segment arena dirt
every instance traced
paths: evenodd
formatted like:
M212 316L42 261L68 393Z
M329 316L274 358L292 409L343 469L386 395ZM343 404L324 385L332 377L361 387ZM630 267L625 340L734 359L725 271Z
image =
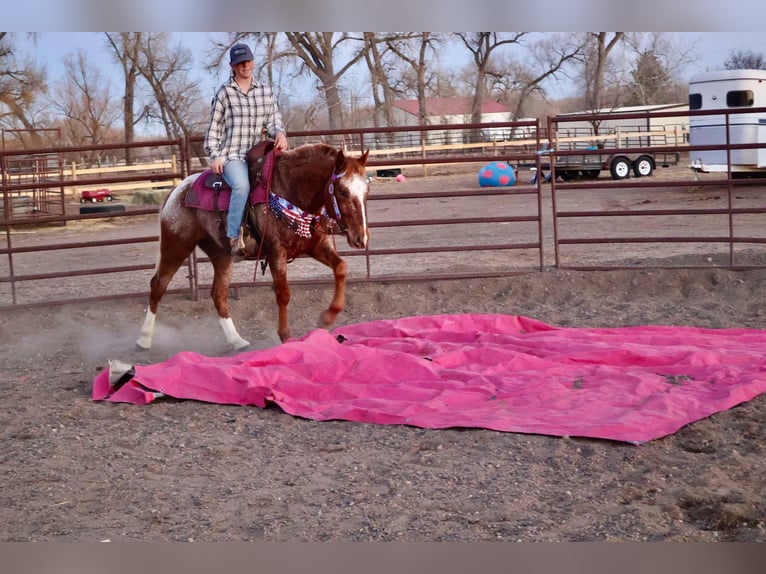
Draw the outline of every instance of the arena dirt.
M687 426L673 435L638 446L599 440L528 435L469 429L431 430L336 421L316 422L293 417L274 407L263 409L164 399L145 407L90 401L91 380L110 358L142 365L162 361L184 349L218 356L227 353L211 303L170 295L163 303L153 350L141 353L133 349L146 304L140 299L1 312L0 317L0 482L0 541L633 541L766 541L766 471L763 443L766 436L766 395ZM577 272L552 269L508 278L350 285L342 324L386 318L439 313L502 313L523 315L561 326L685 325L714 328L735 327L766 328L765 272L706 269ZM231 304L241 334L261 348L276 345L276 313L270 291L256 288ZM328 287L294 286L291 323L294 337L309 332L330 296Z

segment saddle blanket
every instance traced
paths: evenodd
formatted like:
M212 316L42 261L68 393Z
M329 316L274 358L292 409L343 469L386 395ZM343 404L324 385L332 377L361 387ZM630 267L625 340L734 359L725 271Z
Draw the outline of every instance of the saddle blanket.
M638 444L670 434L683 426L749 400L766 391L766 330L646 326L615 328L560 328L521 316L468 314L412 317L342 326L331 332L319 329L270 349L250 351L230 357L209 357L185 351L158 365L135 366L128 380L110 381L108 367L94 378L92 399L147 405L160 395L218 403L264 406L272 402L290 414L314 420L345 420L382 424L402 424L432 429L455 427L487 428L501 431L601 438Z
M187 192L184 202L186 206L211 211L228 211L231 193L231 189L223 179L214 175L211 169L202 172ZM274 153L267 153L261 173L256 185L251 191L249 197L249 203L254 205L260 203L268 202L268 194L266 182L270 182L270 176L274 163ZM218 190L207 185L208 180L214 178L219 180L221 184ZM216 204L216 194L218 195Z

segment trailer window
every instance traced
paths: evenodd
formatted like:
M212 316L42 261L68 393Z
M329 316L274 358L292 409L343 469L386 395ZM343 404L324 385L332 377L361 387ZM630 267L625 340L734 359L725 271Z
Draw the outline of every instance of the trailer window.
M702 95L699 93L689 94L689 107L691 110L702 109Z
M752 107L754 104L754 93L750 90L741 90L737 91L733 91L727 92L727 107Z

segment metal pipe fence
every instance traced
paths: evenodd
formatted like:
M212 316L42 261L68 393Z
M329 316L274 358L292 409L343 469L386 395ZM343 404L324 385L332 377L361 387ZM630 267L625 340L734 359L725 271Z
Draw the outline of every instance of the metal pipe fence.
M322 141L354 154L369 149L368 171L371 181L369 214L372 242L364 252L346 248L338 237L338 251L349 263L349 282L387 282L510 276L544 271L548 267L585 270L661 267L717 267L744 269L765 267L766 235L760 222L766 209L766 189L758 179L737 179L730 174L703 177L682 165L690 153L707 146L692 147L684 140L674 145L644 146L646 139L633 135L633 152L678 155L673 177L665 177L659 163L653 176L564 180L556 175L558 163L570 155L615 154L621 147L554 149L554 143L568 121L557 116L544 127L535 121L289 133L292 145ZM4 202L0 220L0 309L146 297L157 254L159 208L144 199L133 205L126 197L160 197L182 179L204 168L199 136L185 140L163 140L99 146L0 151L0 188ZM173 280L168 291L197 300L212 284L212 270L203 253L195 251ZM516 184L510 187L480 187L476 172L491 161L502 161L515 168ZM331 283L331 273L309 258L301 258L290 264L290 284ZM253 265L238 264L231 286L236 296L241 289L271 285ZM114 204L81 204L77 196L83 189L118 187L125 190ZM44 204L21 205L17 198L53 189L48 210ZM59 158L47 169L24 175L21 166L31 166L41 156ZM112 157L110 165L87 165L83 157ZM389 184L396 173L406 174L408 182L400 185ZM664 114L682 120L683 114L671 112ZM749 147L728 142L723 147Z

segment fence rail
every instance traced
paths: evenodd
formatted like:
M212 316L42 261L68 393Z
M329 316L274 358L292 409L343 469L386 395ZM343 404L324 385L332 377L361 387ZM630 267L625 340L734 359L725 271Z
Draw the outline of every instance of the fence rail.
M675 176L630 177L623 180L559 181L538 177L548 163L554 172L558 157L540 153L551 146L537 122L498 123L290 133L292 145L321 140L354 153L373 143L367 169L373 181L369 206L372 243L362 252L337 245L349 264L349 282L389 282L471 277L499 277L544 271L547 266L587 270L663 266L758 268L766 266L766 236L760 223L766 210L766 193L760 180L736 180L730 175L702 178L678 165ZM186 141L166 140L130 144L131 155L145 157L164 149L170 160L121 166L68 167L76 154L92 151L92 147L32 150L2 150L0 157L3 208L0 232L0 309L146 296L156 257L158 236L157 205L119 203L123 209L85 214L75 194L86 187L113 187L134 192L169 187L203 167L197 153L201 137ZM212 283L212 269L201 252L195 251L170 285L169 292L197 299ZM475 176L481 166L500 159L516 168L517 183L511 187L480 187ZM307 257L291 263L290 279L293 284L330 283L332 274ZM232 286L236 296L240 289L270 285L252 265L236 265ZM686 156L694 149L681 139L663 138L661 147L646 146L646 150ZM27 213L14 208L14 198L47 194L55 210L37 200ZM408 181L399 185L377 174L390 169L407 174ZM505 141L483 137L500 133L525 135ZM109 146L113 155L125 154L126 144ZM633 140L637 132L624 130L619 141ZM45 157L47 171L31 161L38 156ZM16 165L38 170L33 174L21 174ZM598 153L617 151L605 146Z

